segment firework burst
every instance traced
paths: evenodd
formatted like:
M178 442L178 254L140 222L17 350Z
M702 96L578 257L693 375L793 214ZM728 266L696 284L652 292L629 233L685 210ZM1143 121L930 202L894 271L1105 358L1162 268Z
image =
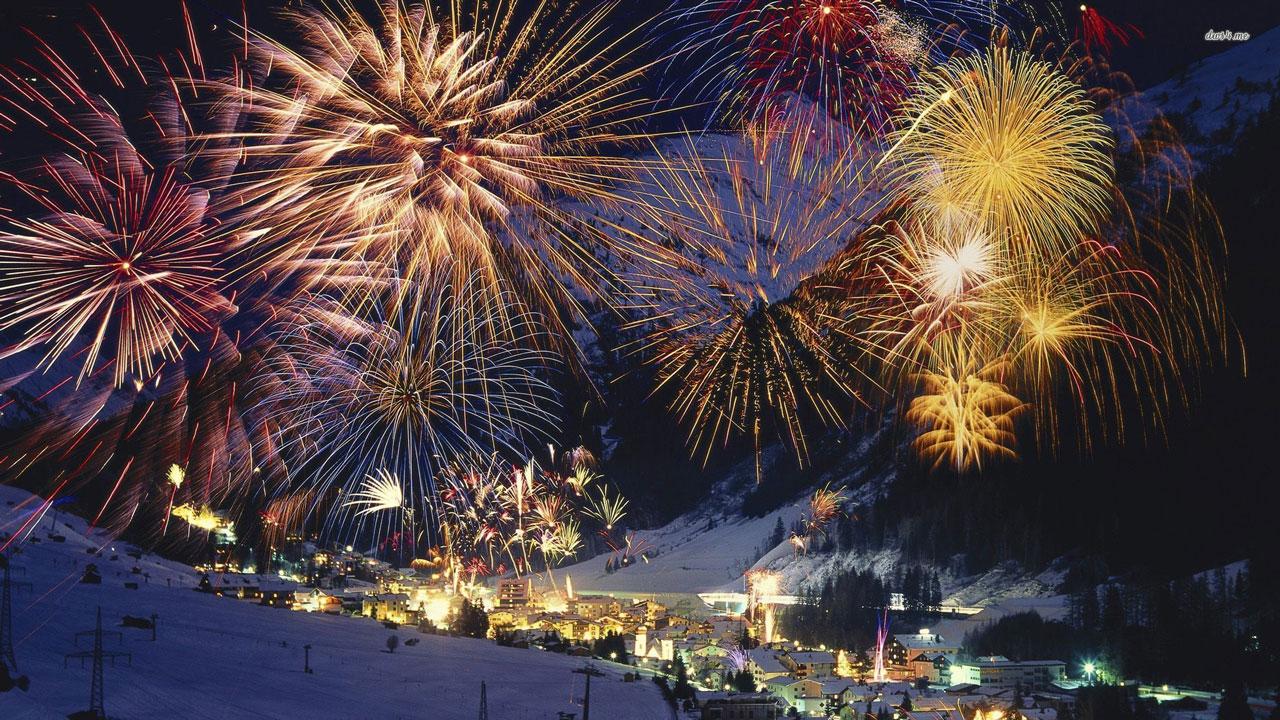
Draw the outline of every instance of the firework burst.
M885 159L895 159L896 193L926 222L954 222L959 219L978 223L994 236L1052 251L1069 247L1080 235L1097 232L1099 219L1107 215L1113 178L1111 132L1095 111L1083 89L1045 62L1037 60L1024 51L995 47L985 52L949 62L925 73L909 99L903 104L897 129L890 136L892 147Z
M992 457L1016 455L1016 440L1014 432L1014 417L1023 404L1006 390L999 378L1004 369L1001 363L993 363L981 368L965 365L954 366L948 374L927 373L922 376L922 394L912 400L906 418L923 430L914 443L922 457L937 466L948 465L960 472L981 467L983 461Z
M583 526L590 521L598 522L607 542L613 525L625 518L626 501L619 495L610 496L606 485L602 484L598 503L580 493L570 478L544 468L532 459L522 466L514 466L493 456L479 459L464 459L447 468L442 475L440 498L442 532L451 566L474 577L476 573L534 572L540 567L548 571L575 555L584 547Z
M744 436L753 439L758 451L763 436L775 431L790 444L801 463L808 457L804 431L809 424L840 425L854 398L857 371L838 362L819 294L807 288L860 227L860 216L877 202L868 180L839 172L793 177L786 168L787 157L775 149L767 132L756 132L745 136L756 150L755 163L699 154L692 145L686 154L664 157L651 185L660 189L645 197L640 224L665 234L651 239L670 248L659 265L637 271L632 285L644 289L643 301L652 309L635 326L645 333L634 349L657 368L657 390L671 393L671 408L689 429L689 446L706 461L714 447ZM851 159L834 167L866 170Z
M510 294L491 290L477 277L475 288L452 289L452 273L445 269L435 282L387 287L382 303L353 312L338 299L309 295L294 306L295 317L279 341L285 357L264 377L277 389L270 398L276 414L272 438L297 480L313 488L357 490L347 484L382 471L394 475L403 492L403 504L423 518L435 518L435 475L456 458L496 451L519 453L525 439L536 439L550 428L556 409L550 390L536 373L550 364L545 353L523 347L532 339L533 325L507 323L518 303ZM331 520L342 526L347 523L351 504ZM490 303L505 303L502 313Z
M217 84L228 105L244 110L249 121L233 134L254 172L246 173L238 191L284 217L292 240L280 259L321 258L392 268L406 278L447 263L459 272L458 287L473 274L524 288L526 299L556 324L562 310L579 308L571 287L602 293L614 280L595 252L608 239L557 207L562 198L609 200L612 185L632 164L609 149L632 140L628 125L642 110L632 87L642 71L622 48L628 37L605 37L613 2L588 12L557 16L554 3L450 4L447 9L392 1L371 19L346 3L289 11L285 18L300 30L295 44L255 35L248 40L258 77ZM334 265L323 263L311 265L322 280Z
M807 154L836 154L850 142L879 134L908 91L911 80L922 65L969 46L970 32L989 29L1002 9L973 7L959 3L886 3L868 0L707 0L690 5L675 3L659 27L669 27L678 35L675 57L686 61L691 78L683 88L699 96L710 95L716 106L714 118L733 126L768 120L787 130L793 165L799 166Z
M104 503L94 520L119 530L135 519L166 528L175 497L198 506L226 503L234 513L261 463L254 459L246 417L256 400L244 390L254 360L271 350L261 331L278 296L240 272L241 260L252 256L260 229L247 221L227 189L235 164L203 161L193 127L199 116L187 110L184 79L168 72L166 59L140 63L99 15L100 26L81 32L92 51L93 65L79 68L41 40L34 41L42 61L0 71L12 117L9 137L36 157L15 153L2 179L13 191L14 208L4 211L0 242L0 327L19 339L4 354L33 359L31 373L5 380L6 405L35 397L51 408L3 459L10 471L74 481L82 494ZM164 470L174 465L184 472L179 483ZM116 110L142 104L137 114ZM96 75L105 87L89 86Z

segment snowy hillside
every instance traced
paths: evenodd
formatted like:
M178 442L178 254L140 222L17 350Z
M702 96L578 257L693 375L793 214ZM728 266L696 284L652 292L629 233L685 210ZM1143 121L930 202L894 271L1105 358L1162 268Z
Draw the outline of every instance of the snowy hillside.
M1280 90L1280 26L1243 42L1223 43L1224 51L1197 62L1176 77L1141 92L1135 102L1125 103L1124 107L1131 119L1139 122L1155 108L1172 118L1196 159L1201 162L1209 161L1230 147L1241 131L1254 116L1267 109Z
M13 616L15 654L20 672L31 679L30 691L0 694L0 716L6 720L52 720L87 707L91 671L74 658L64 670L64 654L89 649L92 637L76 639L76 632L93 629L95 610L101 607L105 630L123 632L123 642L108 634L104 648L132 653L132 666L122 660L105 668L105 706L111 716L133 720L183 718L421 718L470 720L478 715L480 683L486 681L489 709L494 718L544 720L559 711L582 712L573 700L582 696L582 676L571 674L583 661L557 654L495 646L492 642L421 634L412 629L389 630L371 620L293 612L192 591L198 578L190 568L149 556L135 562L123 545L97 535L78 518L49 514L27 524L42 508L39 499L13 488L0 486L0 534L21 531L26 540L15 557ZM653 683L623 683L617 670L605 668L606 676L595 680L592 698L598 717L638 720L667 717L666 707ZM158 613L158 641L151 643L149 631L118 627L124 615L147 617ZM96 562L104 577L101 585L78 583L87 562ZM386 638L394 632L403 642L394 654L386 652ZM313 674L303 674L303 646L309 644ZM138 590L125 589L125 582L139 582ZM402 644L413 637L421 641L412 647ZM130 572L135 564L150 577ZM51 533L66 539L55 543Z

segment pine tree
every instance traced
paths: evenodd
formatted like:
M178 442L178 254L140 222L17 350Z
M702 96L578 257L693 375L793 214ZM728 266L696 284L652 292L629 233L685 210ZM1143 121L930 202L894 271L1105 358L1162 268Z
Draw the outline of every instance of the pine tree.
M1224 692L1217 716L1218 720L1255 720L1248 704L1244 686L1241 680L1233 677L1228 683Z
M776 520L775 526L772 534L769 540L770 550L784 542L786 538L786 530L780 515Z
M681 656L677 655L673 663L673 670L676 680L673 690L675 697L681 699L692 697L693 693L693 689L688 680L688 675L687 668Z

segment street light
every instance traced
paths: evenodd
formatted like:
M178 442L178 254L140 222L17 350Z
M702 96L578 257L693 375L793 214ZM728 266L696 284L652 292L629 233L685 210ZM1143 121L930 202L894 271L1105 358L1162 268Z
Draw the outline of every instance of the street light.
M1094 675L1097 669L1095 663L1088 661L1084 663L1083 668L1089 683L1092 684L1094 680Z

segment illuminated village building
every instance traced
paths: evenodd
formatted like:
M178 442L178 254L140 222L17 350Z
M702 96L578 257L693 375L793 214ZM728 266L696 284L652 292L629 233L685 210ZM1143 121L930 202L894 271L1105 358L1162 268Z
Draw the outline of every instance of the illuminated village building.
M905 679L917 677L914 673L913 662L922 656L927 656L931 664L939 655L946 656L952 663L960 651L959 644L948 640L941 635L922 628L919 632L911 634L893 634L885 648L885 663L892 679Z
M528 606L533 598L532 581L528 578L505 578L499 580L497 585L496 608L520 608Z
M977 657L974 661L956 662L950 669L950 681L953 686L968 684L984 688L1014 689L1019 688L1025 691L1048 691L1054 689L1066 680L1066 662L1055 660L1036 660L1014 661L1002 656Z

